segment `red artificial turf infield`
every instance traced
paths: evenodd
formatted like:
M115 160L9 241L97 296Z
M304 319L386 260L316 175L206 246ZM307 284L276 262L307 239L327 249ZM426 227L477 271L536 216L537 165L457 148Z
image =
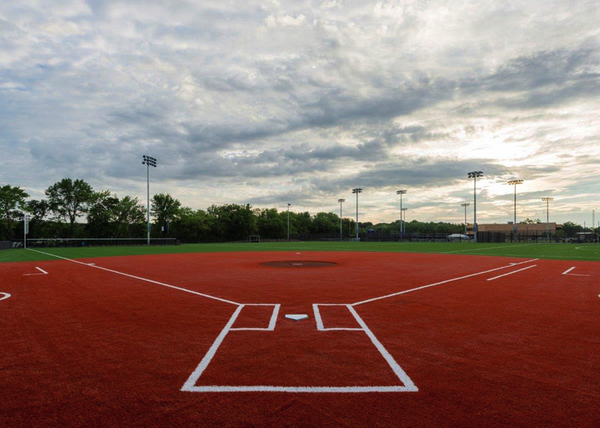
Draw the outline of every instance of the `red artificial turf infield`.
M199 393L180 390L224 328L237 306L60 259L60 261L0 264L0 291L12 296L0 302L0 426L8 426L382 426L598 426L600 422L600 327L597 320L600 309L599 263L540 260L353 307L418 388L418 392L335 394L257 392ZM316 303L353 303L495 268L524 260L475 256L375 253L283 253L279 252L143 256L85 260L100 266L240 303L280 303L281 308L274 331L230 331L198 383L306 385L387 385L400 383L363 332L316 331L312 305ZM273 307L245 306L233 327L267 327ZM338 263L328 268L285 269L261 266L261 262L279 260L320 260ZM342 307L320 307L325 327L356 327ZM308 313L309 320L295 322L284 318L285 313ZM485 280L532 264L537 266L490 282ZM38 266L50 274L23 276L28 273L39 273ZM590 276L562 275L574 265L573 273Z

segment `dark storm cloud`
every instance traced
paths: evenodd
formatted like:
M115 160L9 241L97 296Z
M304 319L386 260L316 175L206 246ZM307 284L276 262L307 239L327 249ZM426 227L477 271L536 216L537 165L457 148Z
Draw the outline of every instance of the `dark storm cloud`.
M589 48L582 48L573 51L563 50L543 51L527 56L518 57L510 60L507 64L502 66L495 72L487 76L463 80L458 86L467 93L487 93L494 98L494 105L510 108L531 109L563 104L574 100L597 97L600 93L600 73L595 72L600 62L597 51Z

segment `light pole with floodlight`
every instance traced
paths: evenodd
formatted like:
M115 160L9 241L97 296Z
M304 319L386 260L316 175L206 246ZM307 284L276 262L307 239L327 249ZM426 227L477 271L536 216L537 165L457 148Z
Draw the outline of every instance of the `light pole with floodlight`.
M402 211L403 211L402 204L402 195L407 193L407 190L397 190L396 193L400 195L400 228L399 233L400 241L402 241L403 236L403 230Z
M406 214L407 208L402 208L401 213L401 220L403 224L403 228L402 230L404 234L405 232L405 226Z
M356 194L356 241L360 240L359 239L359 233L358 214L358 197L359 193L362 193L363 189L361 188L355 188L351 190L353 194Z
M480 171L471 171L473 172L468 172L468 178L473 178L474 180L474 221L473 225L474 237L474 243L477 243L477 234L478 230L476 218L476 182L478 177L482 177L484 172Z
M467 234L467 207L470 206L470 203L462 203L461 206L464 207L465 226L465 233L464 231L465 237Z
M543 200L542 201L546 202L547 206L547 211L546 209L547 217L546 227L547 237L547 241L550 242L549 220L549 202L553 201L555 199L551 197L545 197L541 199Z
M345 201L345 199L341 198L342 199L338 199L338 201L340 204L340 241L343 241L343 219L342 221L343 215L343 204Z
M150 245L150 207L149 176L149 170L150 166L155 167L157 166L157 159L149 156L143 155L143 160L142 164L145 164L147 167L147 245Z
M514 242L517 242L517 232L516 211L516 203L517 197L516 186L523 183L523 179L516 179L508 182L509 185L514 185L514 209L513 228Z
M291 205L289 202L287 205L287 237L288 243L290 240L290 214L289 210Z

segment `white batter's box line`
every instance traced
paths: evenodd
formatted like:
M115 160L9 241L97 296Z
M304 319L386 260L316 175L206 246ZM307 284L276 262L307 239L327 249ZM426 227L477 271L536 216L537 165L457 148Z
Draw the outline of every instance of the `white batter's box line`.
M230 328L229 331L274 331L276 324L281 305L282 304L262 304L241 304L242 311L245 306L273 306L273 311L269 323L268 327L264 328L254 327L248 327Z
M181 392L199 392L203 393L218 392L275 392L298 393L351 393L394 392L417 392L418 388L371 331L352 306L345 304L318 304L312 306L345 306L362 328L358 329L365 333L382 356L394 373L402 383L402 385L368 386L286 386L264 385L242 385L238 386L226 385L215 385L197 386L196 384L209 365L239 315L244 305L238 306L228 322L216 339L197 367L181 388Z
M322 331L364 331L363 328L349 328L339 327L325 328L320 313L319 306L342 306L346 308L351 313L348 304L313 304L313 309L315 317L316 322L317 330Z
M287 386L271 386L266 385L262 386L195 386L183 391L190 392L215 393L232 392L263 392L296 393L366 393L403 392L418 392L418 388L412 388L405 386L363 386L329 387L325 386L317 387Z
M0 292L0 301L3 300L7 299L11 297L11 294L2 292Z

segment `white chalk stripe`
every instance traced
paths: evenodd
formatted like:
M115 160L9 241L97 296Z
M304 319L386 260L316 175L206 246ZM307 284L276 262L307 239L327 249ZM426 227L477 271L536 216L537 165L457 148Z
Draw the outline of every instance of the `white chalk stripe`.
M361 386L339 387L320 387L280 386L259 385L255 386L197 386L184 390L187 392L220 392L267 392L290 393L349 393L402 392L417 392L419 389L402 386Z
M3 300L7 299L11 297L11 294L2 292L0 292L0 295L4 295L2 296L4 297L0 296L0 301Z
M363 331L363 328L345 328L341 327L331 328L325 328L320 314L319 306L342 306L347 307L347 304L313 304L313 309L315 317L316 322L317 330L322 331Z
M214 342L207 353L203 358L200 363L182 387L181 391L192 391L196 383L213 358L224 339L227 335L242 309L243 309L244 305L238 306L228 322Z
M523 271L524 271L537 266L538 265L532 265L527 267L513 271L487 279L487 281L491 281L507 276Z
M245 327L231 328L230 331L274 331L275 329L277 319L280 309L281 304L244 304L244 306L273 306L273 311L269 323L268 327L264 328L256 327Z
M358 323L384 358L390 367L407 389L407 391L418 391L418 389L409 377L394 359L391 355L376 337L351 305L347 305L348 310L352 313Z
M457 281L468 278L486 274L492 272L513 267L516 265L524 264L539 260L540 259L532 259L521 262L515 263L500 267L491 269L484 271L475 273L430 284L425 285L411 289L385 295L361 301L351 304L351 306L357 306L363 304L385 299L409 293L424 289L441 285L448 283Z
M562 273L563 275L574 276L581 276L586 277L591 275L585 274L579 274L569 273L575 269L575 266L574 266Z
M42 275L48 275L48 272L47 272L39 267L36 267L36 269L41 273L37 273L23 274L23 276L27 276Z
M105 271L131 278L150 283L185 292L196 295L238 306L240 305L240 303L195 291L172 285L156 281L141 277L110 269L95 265L91 266L90 264L71 259L53 254L44 252L38 250L28 249L32 251L62 259L70 262Z

